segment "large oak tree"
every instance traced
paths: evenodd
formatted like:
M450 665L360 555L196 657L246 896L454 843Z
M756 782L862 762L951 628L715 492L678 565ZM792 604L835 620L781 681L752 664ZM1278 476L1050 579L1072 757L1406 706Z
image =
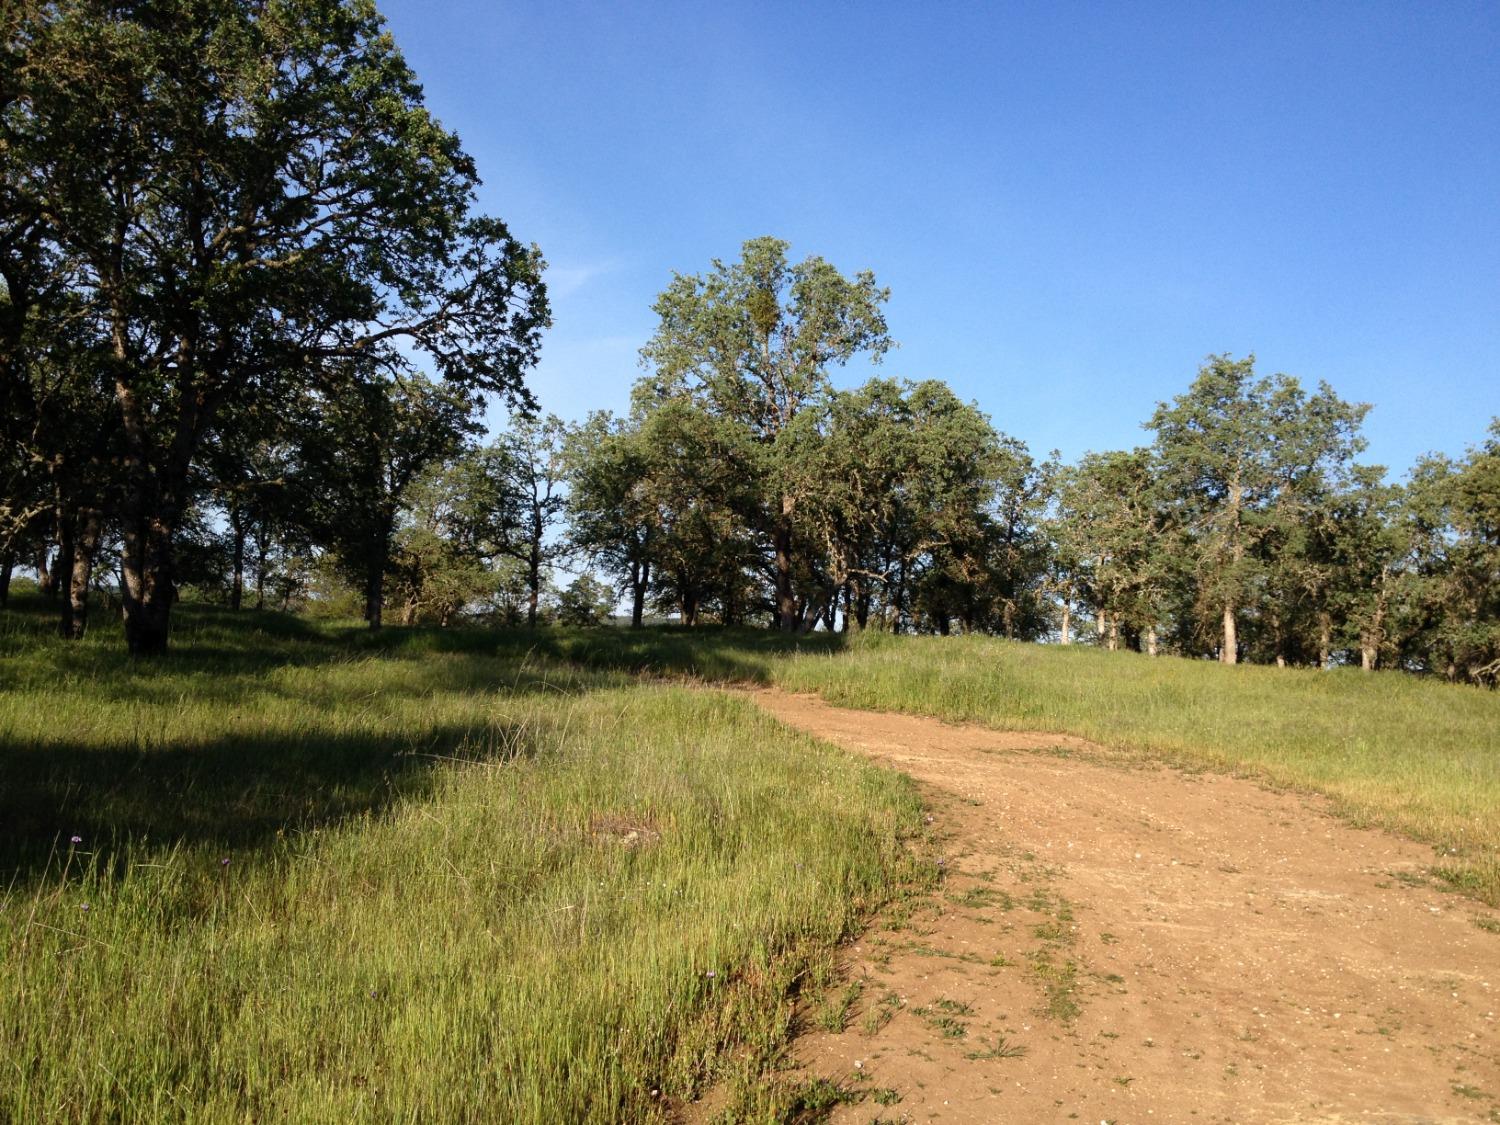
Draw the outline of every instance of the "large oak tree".
M236 400L290 401L327 361L391 375L412 349L427 353L440 376L456 387L525 397L521 375L533 361L547 314L539 253L515 241L502 223L473 212L476 170L456 138L426 111L419 86L369 0L65 0L23 6L7 23L7 75L0 115L8 214L39 224L49 247L73 269L73 289L92 310L122 437L122 570L127 642L135 654L164 650L173 595L172 540L187 504L191 469L207 435Z
M823 258L811 257L794 264L787 259L788 243L766 236L745 242L739 262L715 261L707 275L677 275L653 306L660 324L641 354L652 370L640 399L689 397L738 435L760 484L758 504L750 519L767 544L778 627L791 632L802 624L796 589L797 570L795 433L798 417L829 390L830 370L864 354L878 361L892 345L882 310L889 295L866 270L847 278Z

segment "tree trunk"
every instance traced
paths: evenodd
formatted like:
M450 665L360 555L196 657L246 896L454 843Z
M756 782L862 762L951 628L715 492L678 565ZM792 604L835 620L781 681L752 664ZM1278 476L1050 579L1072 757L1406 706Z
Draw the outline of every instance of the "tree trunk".
M383 559L369 563L366 570L364 615L370 629L375 630L382 628L383 604L383 586L385 567Z
M51 584L61 601L60 632L63 637L72 637L71 626L72 607L70 602L72 573L74 566L75 523L76 512L63 512L60 508L56 523L58 547L52 562Z
M264 610L264 586L266 563L269 551L268 547L263 539L257 536L256 541L255 585L256 601L256 611Z
M38 593L48 602L54 601L55 589L52 584L50 561L50 543L43 542L37 549L34 565L36 571Z
M1158 655L1158 635L1155 625L1150 625L1145 632L1145 642L1146 652L1148 656L1154 657Z
M728 626L742 625L744 612L742 597L742 591L739 587L736 578L731 576L727 578L720 593L721 603L721 623Z
M1117 650L1119 638L1118 616L1114 614L1104 614L1107 625L1107 649L1112 652Z
M133 656L151 656L165 654L168 646L170 613L175 595L172 578L171 529L167 521L157 514L137 514L127 519L123 536L122 587L125 634L128 652Z
M47 585L47 597L49 602L55 602L60 595L65 598L72 565L72 545L73 531L71 519L59 506L57 513L57 536L58 548L52 559L51 571Z
M1230 513L1231 561L1236 570L1243 557L1243 547L1239 536L1242 487L1238 480L1231 480L1227 488ZM1227 599L1223 609L1223 635L1220 659L1225 665L1236 665L1238 660L1235 609L1233 602Z
M800 607L796 631L800 634L808 634L814 631L819 621L822 620L830 605L835 605L838 594L838 586L826 586L809 599L804 606Z
M783 499L783 517L774 532L776 602L778 627L784 632L793 632L798 629L799 617L793 585L790 515L790 501Z
M649 575L649 563L634 562L631 568L632 603L631 620L631 628L638 629L643 627L644 607L644 601Z
M906 561L903 557L898 566L897 573L897 581L893 591L889 609L891 621L890 631L894 634L899 634L902 630L902 623L905 612L906 586Z
M10 583L15 561L15 556L11 550L0 554L0 608L4 608L8 602L8 595Z
M1331 655L1331 618L1325 613L1319 615L1319 630L1318 651L1319 667L1326 670L1330 667Z
M544 530L540 508L533 507L533 511L530 547L527 561L528 569L528 595L527 626L533 628L537 625L539 606L541 575L541 538Z
M241 610L244 588L244 563L246 536L242 518L236 508L231 514L231 527L233 535L233 573L231 591L231 610L237 612Z
M69 531L70 549L68 583L60 631L63 638L72 640L81 639L85 634L87 626L89 588L94 560L101 533L101 513L96 509L87 508L78 510L75 527Z
M1071 642L1070 628L1071 620L1071 613L1069 605L1065 600L1062 605L1062 614L1060 634L1060 643L1068 646Z
M852 630L853 616L853 598L852 581L846 581L842 589L843 603L843 621L842 632L848 633Z
M823 610L822 619L826 631L830 633L834 632L837 623L838 605L838 596L836 592Z
M1383 621L1385 614L1385 594L1383 586L1377 598L1375 612L1369 628L1361 632L1361 668L1365 671L1375 671L1378 662L1379 647L1383 639Z
M176 598L173 538L182 513L196 440L212 415L198 394L189 394L181 401L175 436L161 464L153 466L149 457L148 422L130 386L117 375L115 397L121 413L128 452L124 464L125 499L122 509L122 599L126 642L129 653L135 657L164 655L168 648L171 611ZM121 371L125 370L124 317L115 309L115 357ZM183 372L192 367L184 353Z

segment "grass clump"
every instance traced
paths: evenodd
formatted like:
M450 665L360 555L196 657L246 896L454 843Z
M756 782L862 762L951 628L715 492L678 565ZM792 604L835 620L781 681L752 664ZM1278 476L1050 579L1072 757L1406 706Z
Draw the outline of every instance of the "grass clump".
M712 1082L747 1090L784 1047L805 975L911 872L902 839L920 828L920 804L908 783L780 728L743 701L569 667L488 633L363 635L267 617L188 614L172 657L136 666L115 653L115 637L66 646L12 621L0 663L0 818L17 827L0 844L0 949L7 987L0 991L0 1119L20 1121L452 1120L569 1121L665 1120Z
M864 989L864 981L856 978L841 987L829 991L816 1006L813 1015L813 1024L824 1031L836 1034L844 1031Z
M993 1044L980 1050L966 1054L966 1058L970 1060L996 1060L1018 1058L1025 1057L1026 1050L1024 1046L1012 1043L1003 1034L995 1037Z

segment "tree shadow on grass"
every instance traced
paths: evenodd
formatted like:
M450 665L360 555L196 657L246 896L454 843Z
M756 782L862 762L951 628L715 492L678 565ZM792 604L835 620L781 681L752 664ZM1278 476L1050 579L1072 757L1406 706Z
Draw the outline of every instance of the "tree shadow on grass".
M420 738L395 740L374 735L311 734L292 736L235 734L194 744L142 750L130 745L53 744L39 747L0 740L0 887L29 883L57 864L75 836L82 838L78 847L117 865L124 864L126 843L147 847L204 846L227 851L267 846L282 836L381 811L402 800L422 797L433 791L437 766L450 761L506 761L536 754L535 731L519 724L477 727L447 726L423 731Z
M567 628L520 628L391 626L375 631L351 624L320 622L277 611L234 611L211 605L186 603L174 611L174 647L166 656L135 662L125 655L118 621L96 621L87 642L64 644L52 636L54 609L30 596L0 615L0 640L7 634L26 649L48 652L44 662L72 675L96 676L127 672L147 681L154 675L188 670L235 676L290 666L313 666L377 655L416 660L427 654L459 654L539 661L597 671L688 676L714 681L768 684L774 663L792 654L836 654L846 648L847 635L818 632L804 635L744 627L682 626Z
M823 632L801 635L737 627L693 627L655 627L637 630L613 628L538 631L537 650L555 659L587 668L673 676L689 676L710 681L768 685L774 681L774 665L795 654L833 655L843 651L847 644L846 635Z
M180 616L184 626L173 653L153 661L132 661L123 653L115 626L81 643L65 643L38 631L33 608L18 627L11 612L0 637L18 642L5 660L6 692L26 704L65 697L145 705L147 716L187 702L234 710L271 695L314 713L332 712L350 700L349 681L274 677L277 669L329 666L374 657L403 662L403 674L385 677L378 689L387 707L441 692L516 697L544 693L574 694L620 685L636 673L755 683L770 683L775 663L793 652L837 653L845 644L842 635L795 636L747 629L704 628L487 630L483 629L393 628L375 632L308 622L287 615L194 608ZM155 744L134 732L106 730L98 740L62 737L35 741L0 730L0 886L39 878L77 835L94 854L121 857L125 842L233 849L268 845L281 835L383 810L402 798L424 796L434 783L433 765L448 757L510 757L534 752L526 730L488 724L477 728L434 726L418 733L246 730ZM429 659L452 654L477 657L473 661Z

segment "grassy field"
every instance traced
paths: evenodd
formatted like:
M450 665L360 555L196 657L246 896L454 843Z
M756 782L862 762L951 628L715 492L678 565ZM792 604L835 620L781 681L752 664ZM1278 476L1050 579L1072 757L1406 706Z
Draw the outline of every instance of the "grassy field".
M671 682L676 677L773 683L851 706L908 711L1008 728L1065 731L1183 765L1227 770L1330 795L1343 815L1432 842L1448 884L1500 904L1500 695L1400 675L1239 667L974 638L790 637L751 631L384 630L183 608L173 656L133 666L108 628L73 646L51 639L50 621L24 602L0 620L0 1120L92 1121L401 1120L656 1120L715 1083L735 1120L786 1119L805 1092L771 1079L803 989L832 983L833 949L876 905L926 878L911 848L923 818L912 786L774 725L745 701Z
M37 613L10 610L0 622L0 958L0 1121L601 1121L658 1119L711 1084L721 1085L736 1119L781 1119L802 1094L763 1078L785 1044L799 988L831 979L832 949L876 904L924 877L905 841L920 830L920 806L909 783L781 729L740 700L562 663L560 649L591 650L587 635L393 631L379 637L277 617L184 612L172 657L132 667L107 629L79 646L52 641Z
M741 678L812 693L844 706L916 713L1010 729L1070 733L1184 766L1222 770L1328 795L1341 815L1356 823L1383 827L1434 845L1434 874L1448 885L1500 906L1500 693L1393 672L1327 671L1251 666L1225 668L1213 663L1082 647L1041 646L980 637L909 637L869 634L852 639L815 637L798 644L761 634L707 633L690 643L681 633L667 635L652 652L649 639L597 633L575 657L595 663Z

